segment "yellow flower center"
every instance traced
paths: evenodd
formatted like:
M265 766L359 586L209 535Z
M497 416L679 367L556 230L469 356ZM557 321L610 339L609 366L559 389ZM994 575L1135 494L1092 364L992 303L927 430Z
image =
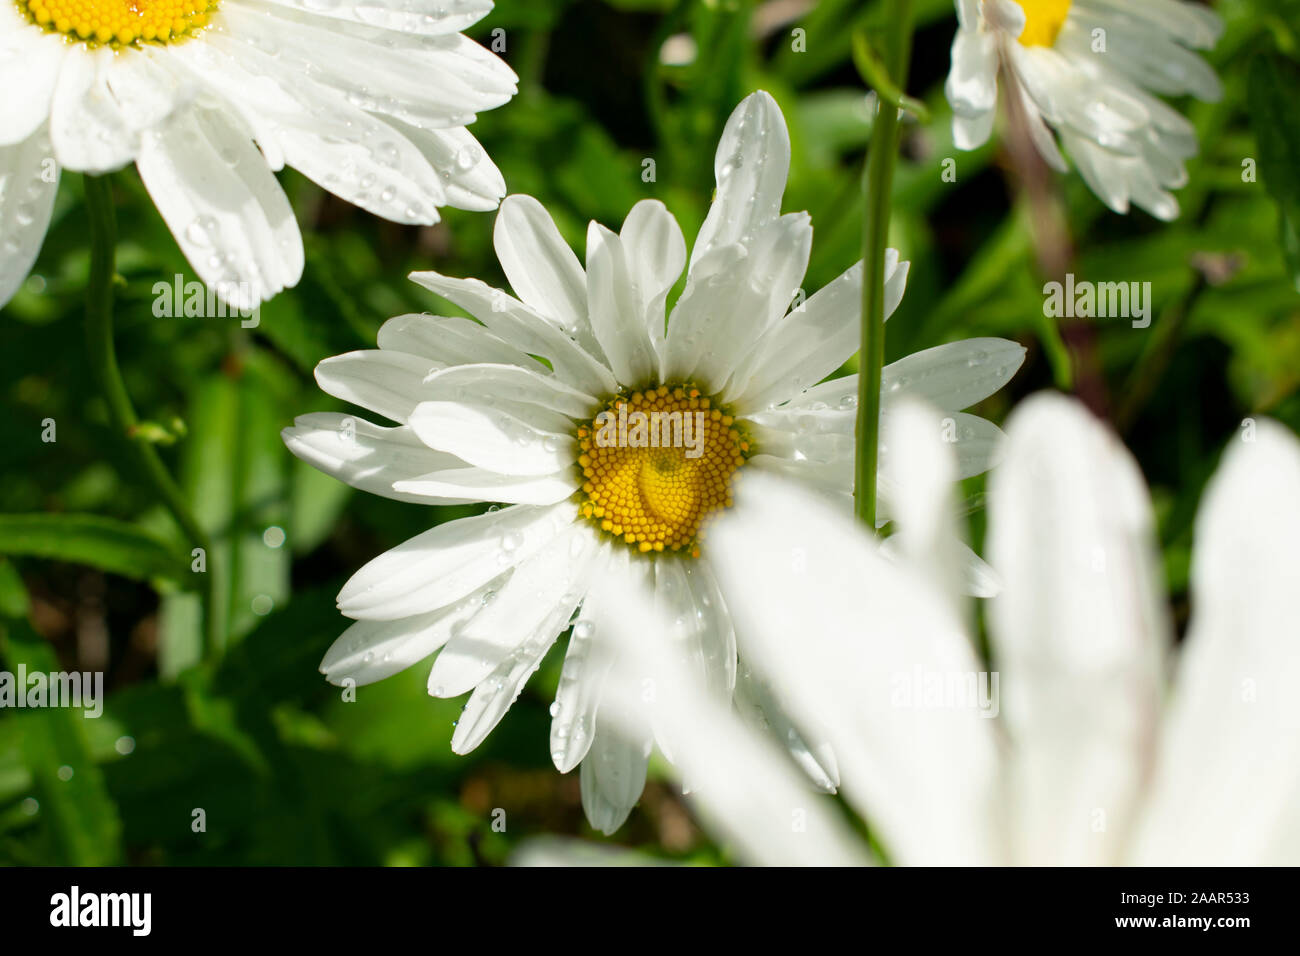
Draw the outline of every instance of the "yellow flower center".
M163 43L181 41L206 26L218 0L17 0L19 8L33 22L51 31L94 44L107 44L120 47L148 42Z
M1072 0L1016 0L1026 13L1026 25L1019 42L1025 46L1053 46L1069 14Z
M710 516L732 504L731 486L733 475L750 453L750 444L732 416L691 385L664 385L613 398L589 425L578 429L583 481L580 512L606 532L643 552L682 551L698 557L703 524Z

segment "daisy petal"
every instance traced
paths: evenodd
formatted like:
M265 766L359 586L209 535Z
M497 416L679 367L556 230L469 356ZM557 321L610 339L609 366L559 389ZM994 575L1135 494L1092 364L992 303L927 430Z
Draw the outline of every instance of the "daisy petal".
M576 507L568 502L548 507L519 505L441 524L378 556L356 572L339 593L338 605L343 614L360 620L394 620L435 610L459 600L530 558L576 520Z
M581 798L586 817L594 828L607 835L611 835L622 826L639 800L644 788L650 747L648 740L629 740L621 733L610 728L600 727L596 731L589 751L581 763L580 780Z
M1007 812L1013 862L1034 864L1113 865L1131 824L1154 734L1164 657L1172 641L1161 603L1152 509L1139 470L1124 449L1082 406L1057 396L1041 396L1025 402L1010 420L1007 459L991 480L988 555L1005 583L989 610L995 653L1008 689L1002 710L1013 746Z
M974 338L943 345L910 355L885 367L882 373L882 396L887 403L903 395L921 399L944 412L956 412L974 405L997 392L1012 378L1024 362L1027 350L1016 342L994 338Z
M574 493L578 486L576 477L567 478L560 475L539 477L505 475L475 467L458 467L435 471L412 478L395 480L392 490L397 493L428 498L463 501L488 501L512 504L548 505L563 501Z
M524 195L513 195L503 201L497 217L494 232L494 244L497 256L511 286L522 301L558 327L578 336L586 348L593 353L587 310L587 279L577 256L564 240L549 213L535 198Z
M367 409L400 423L406 423L419 404L425 400L424 381L428 374L438 368L437 363L421 356L397 351L381 350L360 350L330 357L319 363L315 370L316 381L323 391L335 397Z
M28 139L14 145L0 146L0 233L5 237L0 246L0 308L8 303L27 277L38 255L48 228L58 188L59 170L50 153L50 144L44 129L40 129Z
M761 338L729 383L726 399L739 411L767 408L793 398L804 390L816 385L846 362L859 349L862 278L862 264L858 263L795 309ZM887 249L885 265L885 317L889 317L900 303L905 290L910 264L899 260L897 250Z
M642 200L635 205L626 217L620 235L626 256L631 281L652 342L661 354L665 331L665 305L668 294L680 276L686 262L686 243L677 221L662 203L656 200Z
M50 107L50 137L60 166L87 173L101 173L119 169L135 158L139 145L139 136L129 125L120 105L107 86L106 75L115 53L106 46L95 49L81 48L70 51L62 60Z
M509 396L510 402L534 405L577 420L589 419L594 415L600 403L596 398L571 387L555 376L541 373L509 364L474 363L459 365L431 373L424 382L424 394L430 400L490 403L496 395Z
M453 456L429 449L408 427L386 428L342 413L316 413L298 417L293 427L282 430L282 438L292 453L309 464L357 489L397 500L429 504L431 498L441 498L443 504L483 501L480 495L432 494L432 489L393 487L428 473L463 468L463 462Z
M370 684L391 676L427 658L445 644L456 630L481 609L487 590L486 586L471 594L462 601L426 614L390 621L359 621L350 626L330 647L320 665L320 670L332 684L342 685L345 680L352 680L358 686Z
M1300 632L1295 569L1300 566L1300 443L1284 427L1261 420L1255 433L1231 448L1206 492L1196 526L1192 574L1193 616L1179 666L1171 711L1160 743L1158 764L1134 859L1138 865L1285 866L1300 860L1300 832L1295 808L1300 805L1300 699L1294 690L1300 681Z
M714 565L736 622L740 655L765 677L780 677L784 702L797 725L823 728L838 760L844 794L869 818L899 864L987 862L993 854L990 824L997 751L982 699L956 700L952 706L933 707L910 694L916 677L978 685L981 669L961 625L948 606L929 600L930 590L879 555L875 539L809 491L762 474L752 474L739 491L736 506L720 520L709 535Z
M241 309L250 309L300 280L303 267L303 244L291 206L251 138L231 125L231 117L216 110L197 107L174 114L166 124L143 135L136 164L143 182L195 272L228 303Z
M15 7L7 6L0 10L0 88L9 91L23 90L21 95L6 95L0 102L0 148L15 145L32 138L48 122L52 97L64 57L72 50L61 37L31 30L30 25Z
M597 538L585 527L574 527L552 539L527 560L520 563L507 581L492 596L480 614L460 629L436 660L429 677L429 691L435 697L450 697L465 693L504 666L508 671L524 659L540 658L569 623L571 615L585 595L597 554Z
M715 157L716 196L697 238L691 257L692 268L714 249L745 242L778 216L788 176L790 160L790 141L783 115L770 94L761 90L745 98L730 115L721 138Z
M404 352L432 359L435 367L478 363L509 364L536 371L547 371L545 366L532 357L508 344L479 323L463 317L434 316L422 313L401 315L388 320L380 328L377 341L380 349L398 352Z
M615 376L620 382L651 383L659 373L659 362L647 327L645 304L639 300L638 291L633 285L632 270L619 235L592 221L587 236L587 292L592 330Z
M619 384L608 369L560 330L516 299L475 279L463 280L442 276L433 272L417 272L410 275L411 279L470 313L504 341L531 355L539 355L549 360L557 376L588 394L602 395L616 392Z
M314 15L349 21L398 32L437 35L455 33L465 29L489 14L493 8L493 0L361 0L357 3L331 4L307 3L303 0L266 0L277 6L296 11L306 9Z
M804 735L777 701L770 687L747 668L741 668L737 679L735 708L751 726L770 733L773 738L784 743L794 761L818 790L830 794L836 793L840 783L838 766L833 752L822 736L815 745L809 745Z
M539 477L559 474L577 459L577 443L565 427L566 418L528 406L510 404L508 408L443 401L425 401L410 416L410 424L420 438L431 447L457 456L471 465L504 475Z

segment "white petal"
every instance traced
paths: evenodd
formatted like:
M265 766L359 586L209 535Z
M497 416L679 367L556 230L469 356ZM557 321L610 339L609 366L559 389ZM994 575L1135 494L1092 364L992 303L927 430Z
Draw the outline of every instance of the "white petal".
M816 385L846 362L859 349L862 293L862 264L858 263L815 294L765 334L729 383L728 399L738 411L765 408L783 402ZM897 250L887 249L885 266L885 317L891 316L904 296L910 263L899 261Z
M779 687L792 718L800 725L823 727L839 764L843 794L864 813L895 861L901 864L987 862L994 857L990 823L996 753L987 706L977 696L938 706L911 693L916 680L978 686L981 668L952 609L928 599L931 591L878 554L876 541L844 514L808 491L756 473L739 488L736 507L723 516L711 532L711 558L736 623L740 656Z
M482 743L500 721L521 692L528 679L537 669L554 640L555 631L547 639L528 642L518 648L515 654L505 660L471 695L457 722L452 741L452 751L461 755L469 753ZM555 628L563 628L563 623L556 623ZM431 684L431 694L437 689Z
M476 23L493 10L493 0L363 0L359 2L328 5L308 3L304 0L267 0L275 5L296 11L306 9L314 15L364 24L404 33L439 35L459 32Z
M840 783L838 766L832 750L822 734L814 738L816 743L809 745L804 733L797 727L777 700L770 686L745 667L741 667L737 679L735 704L737 710L750 725L770 733L774 739L783 743L796 763L817 789L825 793L836 793Z
M595 721L606 679L614 660L615 648L614 639L605 631L610 625L610 616L625 612L616 603L603 598L605 591L596 586L587 595L572 629L557 689L550 734L550 751L556 769L567 774L586 756L594 736ZM592 580L600 581L614 561L625 575L631 555L627 549L601 541Z
M345 615L362 620L393 620L431 611L460 600L532 556L576 520L576 507L568 502L543 508L519 505L441 524L380 555L358 570L338 594L338 606Z
M692 380L711 391L733 391L721 388L763 336L785 314L797 296L811 250L812 228L807 213L785 215L759 229L748 244L740 247L740 258L732 264L729 259L718 274L705 274L702 283L697 274L718 263L726 251L720 252L695 270L669 321L665 379Z
M509 409L457 402L427 401L417 406L410 418L410 424L422 441L430 446L457 456L472 465L505 475L524 476L556 476L577 460L577 444L572 435L551 419L565 421L562 417L538 410L521 417L522 410L536 406L510 405Z
M120 105L106 84L108 66L115 54L108 46L95 49L81 47L71 51L62 58L50 108L50 136L60 165L80 172L101 173L121 168L136 156L139 145L139 135L130 127Z
M538 477L504 475L477 467L457 467L435 471L411 478L395 480L393 489L396 493L427 498L466 501L487 501L515 504L548 505L563 501L574 493L580 484L575 476L566 477L562 475Z
M293 212L263 156L248 135L232 126L233 116L197 106L174 114L166 124L143 134L137 164L143 182L195 272L229 304L248 310L300 280L303 266L302 241Z
M467 311L505 341L528 354L541 356L549 360L556 375L576 388L593 395L611 394L617 390L618 383L608 369L564 333L516 299L475 279L463 280L442 276L433 272L417 272L410 275L411 279Z
M625 219L620 235L628 264L630 280L636 292L637 305L644 314L644 322L657 351L661 354L665 331L665 305L668 294L679 278L686 261L686 243L677 221L662 203L656 200L642 200L634 206Z
M609 836L621 827L640 798L644 787L650 746L647 740L628 739L624 734L609 728L600 727L581 766L580 777L582 803L586 817L594 828Z
M425 659L446 643L454 632L482 608L487 587L480 589L458 603L424 614L392 621L359 621L353 624L331 645L320 665L320 670L332 684L339 685L350 679L358 686L378 682Z
M315 370L316 381L323 391L335 397L363 407L400 423L406 423L418 405L425 400L424 381L426 376L438 367L432 360L404 352L379 349L349 352L327 358L318 364Z
M925 401L941 411L954 412L967 408L994 394L1009 381L1024 362L1026 350L1016 342L994 338L977 338L963 340L914 353L885 367L882 373L882 396L886 402L905 395Z
M617 380L634 386L650 384L658 377L659 363L646 322L646 309L633 283L632 268L619 235L592 221L587 235L587 292L592 330Z
M436 660L428 680L430 693L439 697L457 696L476 686L505 663L517 664L523 650L530 654L544 643L542 654L568 625L571 614L585 595L597 556L597 538L588 527L575 526L553 538L527 560L522 562L477 617L460 629Z
M514 194L501 203L494 230L494 247L507 278L518 297L535 311L561 328L577 336L591 352L587 302L587 279L577 256L564 240L554 222L542 204L530 196Z
M1178 670L1171 711L1160 745L1159 762L1134 860L1141 865L1294 866L1300 859L1300 729L1300 615L1296 571L1300 566L1300 448L1293 434L1270 421L1251 423L1258 431L1231 447L1205 494L1196 525L1192 574L1193 616Z
M715 158L716 194L708 215L700 230L691 257L691 268L714 249L746 241L778 216L788 176L790 160L790 142L784 118L777 104L767 92L759 91L745 98L731 114L721 137Z
M423 383L427 400L491 404L497 396L506 396L511 403L534 405L577 420L591 419L600 404L596 398L571 387L554 376L507 364L475 364L460 365L431 373Z
M0 88L11 92L0 100L0 147L14 146L33 137L49 118L53 93L62 62L71 47L60 37L34 28L14 5L0 9ZM14 93L21 88L21 96Z
M435 494L433 489L393 487L427 473L463 467L463 462L453 456L428 449L408 427L386 428L352 416L339 413L315 413L298 417L293 427L282 430L282 437L289 450L302 460L357 489L397 500L429 504L431 498L447 499L436 503L450 504L485 500L480 495ZM450 492L454 489L436 489Z
M687 561L665 555L654 561L654 604L658 620L666 624L667 630L653 635L651 639L663 641L669 653L677 655L684 669L700 676L701 683L721 701L729 701L736 682L736 650L734 629L711 571L698 561ZM671 743L656 725L656 739L667 757L672 760Z
M955 37L951 54L951 69L945 85L945 94L956 116L971 117L995 110L997 105L997 37L988 31L960 29Z
M626 740L645 740L645 720L654 719L672 743L675 761L694 792L692 800L717 833L748 862L771 865L855 865L869 856L823 799L819 798L776 741L746 729L731 707L705 688L700 675L660 641L646 640L645 633L667 633L672 625L660 617L644 583L611 572L601 589L623 612L612 616L607 635L615 641L619 661L610 673L600 711L600 732L613 727ZM590 819L607 830L615 829L639 791L634 777L623 791L597 803L593 778L584 785ZM582 766L589 770L591 754Z
M433 167L442 173L447 201L453 207L474 211L487 211L495 208L506 193L506 184L498 168L475 137L463 126L444 129L422 130L390 118L388 123L399 131L417 147Z
M380 328L377 341L380 349L410 353L432 359L435 366L450 366L479 363L508 364L536 371L547 371L545 366L524 352L505 342L480 323L461 317L434 316L426 314L406 314L387 320Z
M47 132L41 127L28 139L14 145L0 146L0 246L0 308L6 304L22 285L37 258L48 228L58 188L59 170L52 157Z
M1024 403L1010 421L1007 458L991 481L989 556L1005 587L990 605L990 630L1004 685L1003 714L1012 744L1008 814L1014 862L1057 865L1113 864L1130 827L1153 743L1164 656L1172 640L1159 598L1159 574L1151 506L1138 468L1126 452L1081 405L1050 394Z
M504 104L514 92L517 77L501 60L462 36L423 37L356 27L338 28L309 14L268 6L229 4L221 6L219 20L231 42L257 52L261 38L273 35L276 48L271 70L287 77L310 71L312 85L369 112L383 114L424 129L462 126L473 120L475 112Z

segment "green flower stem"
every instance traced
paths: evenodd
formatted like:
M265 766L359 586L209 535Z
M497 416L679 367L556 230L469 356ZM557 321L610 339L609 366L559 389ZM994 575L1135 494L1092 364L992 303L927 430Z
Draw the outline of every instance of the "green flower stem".
M899 111L881 95L871 139L865 179L865 212L863 228L864 271L855 480L855 508L858 518L874 531L876 523L881 386L885 332L885 259L891 210L891 195L901 132ZM886 4L885 20L888 31L881 63L896 89L905 91L912 43L913 13L911 0L893 0Z
M83 177L91 240L91 260L86 302L86 333L91 370L108 410L111 430L122 440L137 470L170 513L193 548L202 548L207 562L213 558L209 537L195 519L183 495L151 443L140 434L140 424L124 384L116 357L113 336L113 301L115 276L116 218L108 177L87 176ZM220 635L215 612L213 575L205 570L203 577L205 636L209 654L215 655L220 649Z

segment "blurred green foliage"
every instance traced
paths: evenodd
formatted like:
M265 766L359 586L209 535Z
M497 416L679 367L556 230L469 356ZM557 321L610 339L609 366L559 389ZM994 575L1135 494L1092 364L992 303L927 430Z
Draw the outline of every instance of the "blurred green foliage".
M265 306L255 330L230 319L154 318L151 285L188 268L132 169L112 176L120 226L117 346L128 390L214 543L207 571L216 576L225 647L221 660L201 662L199 597L189 582L189 550L108 432L82 345L82 298L89 263L80 179L66 175L50 232L32 277L0 318L0 668L105 670L109 699L98 721L61 709L0 714L0 863L500 864L531 833L591 833L580 815L576 776L560 777L548 763L548 706L558 674L554 653L486 745L467 758L452 755L448 743L461 703L428 698L419 667L361 691L351 704L316 673L320 656L345 625L332 600L349 573L383 550L461 510L418 508L356 493L291 458L278 435L296 414L338 406L314 387L312 366L336 352L373 347L379 323L396 313L453 310L404 279L420 268L505 284L491 246L492 215L446 210L441 225L415 230L377 220L325 194L292 171L282 176L304 229L308 264L302 283ZM1245 417L1267 414L1300 428L1300 126L1294 106L1300 46L1300 1L1228 0L1216 4L1229 29L1212 59L1226 83L1221 104L1183 103L1203 142L1175 225L1107 213L1076 176L1054 178L1049 197L1028 195L998 144L972 154L953 151L942 89L955 22L951 0L917 0L918 34L909 92L927 103L933 122L908 129L896 186L892 240L913 263L909 292L888 327L890 357L971 335L1011 336L1031 351L1020 377L981 411L998 421L1016 399L1046 386L1072 390L1121 426L1155 490L1168 580L1184 603L1196 501L1223 448ZM474 126L513 190L538 196L579 251L590 218L615 227L638 199L661 198L692 237L712 197L714 148L724 120L744 94L765 87L784 107L795 152L786 208L809 210L817 232L806 288L819 288L859 258L862 160L870 134L870 111L850 58L853 31L872 28L880 5L859 0L502 0L474 35L503 27L521 95ZM1046 202L1064 209L1068 260L1081 279L1152 282L1156 320L1146 331L1114 320L1056 326L1043 312ZM616 842L702 863L728 859L697 831L661 769L652 765L652 785ZM978 542L981 480L967 487ZM41 441L45 421L57 423L57 442ZM506 811L505 832L492 827L496 807ZM204 810L206 831L193 831L194 810ZM941 175L951 157L957 181Z

